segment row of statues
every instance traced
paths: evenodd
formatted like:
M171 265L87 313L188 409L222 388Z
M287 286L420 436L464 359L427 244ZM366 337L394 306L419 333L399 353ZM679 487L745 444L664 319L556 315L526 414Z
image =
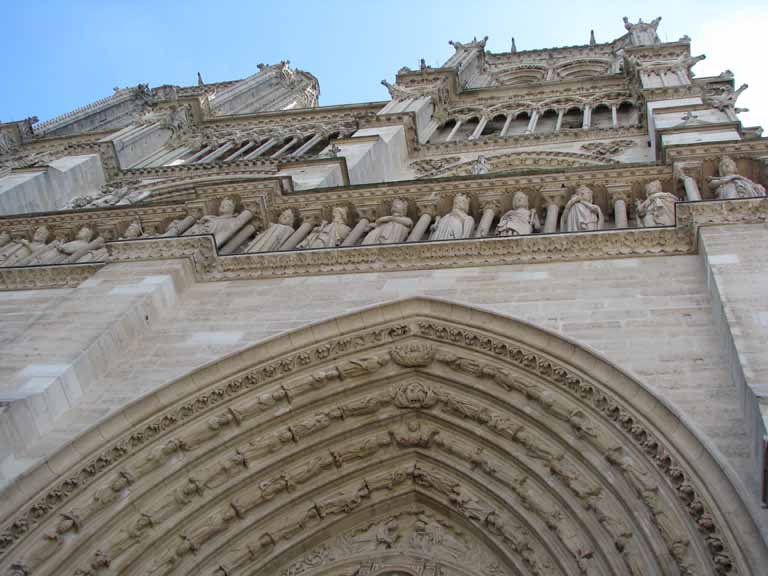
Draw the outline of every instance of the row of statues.
M48 243L50 233L46 225L36 228L31 240L22 238L13 239L8 232L0 232L0 267L60 264L67 263L99 261L105 259L104 238L96 237L94 232L89 226L83 226L78 232L74 240L69 241L57 240Z
M388 244L426 240L454 240L474 237L527 235L542 231L555 232L558 228L556 219L548 226L542 226L537 210L530 208L528 195L520 191L513 194L512 208L500 216L494 232L490 232L495 213L484 213L479 225L470 213L470 198L463 193L455 194L450 212L433 220L429 214L423 214L416 223L408 215L408 200L401 198L393 199L390 214L369 223L367 219L360 219L354 227L350 227L348 207L334 206L331 219L315 225L309 222L296 226L297 216L293 209L284 209L276 221L259 234L251 222L253 215L248 209L237 213L235 201L228 197L221 200L217 213L198 218L189 216L172 221L160 236L169 237L187 235L212 234L221 254L266 252L282 250L324 248L343 246ZM83 226L72 241L56 240L49 242L50 232L44 224L35 230L31 239L14 238L7 232L0 232L0 267L40 265L98 261L106 256L104 241L90 226ZM580 185L566 203L559 218L559 232L597 231L605 228L605 217L589 186ZM661 182L655 180L645 186L646 199L634 203L638 227L666 226L675 225L675 204L679 199L673 194L663 191ZM733 199L766 196L765 187L739 174L734 160L726 156L719 161L718 176L708 178L708 184L718 199ZM141 223L134 219L119 239L129 240L150 236L144 233Z

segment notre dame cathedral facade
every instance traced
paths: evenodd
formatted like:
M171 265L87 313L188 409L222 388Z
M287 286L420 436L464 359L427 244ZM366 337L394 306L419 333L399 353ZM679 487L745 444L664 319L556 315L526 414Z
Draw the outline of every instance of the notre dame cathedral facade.
M626 20L612 42L502 53L487 52L484 39L451 43L454 54L440 68L399 69L383 102L319 107L319 81L284 61L237 81L127 88L58 118L0 123L0 575L337 576L762 575L768 570L766 440L768 416L768 227L768 138L739 122L734 74L696 78L689 38L660 42L658 23Z

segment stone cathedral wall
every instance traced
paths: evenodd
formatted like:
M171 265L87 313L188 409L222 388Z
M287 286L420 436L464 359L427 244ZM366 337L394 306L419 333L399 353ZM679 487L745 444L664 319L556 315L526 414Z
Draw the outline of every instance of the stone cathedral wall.
M302 277L273 280L195 283L183 262L108 265L78 288L0 294L2 357L6 382L16 381L21 388L32 388L37 378L61 377L64 394L47 393L43 399L31 399L28 419L5 419L3 446L12 445L14 454L5 456L4 481L122 406L195 369L278 334L356 310L412 296L428 296L493 311L546 328L589 347L631 373L685 413L714 444L749 485L755 484L748 476L750 442L742 425L739 392L729 381L729 360L721 343L707 280L707 266L701 256L694 255L392 273ZM88 392L48 430L41 428L48 419L47 411L78 393L72 386ZM74 365L76 374L62 375L66 365ZM78 324L76 333L66 327ZM27 312L18 314L21 303Z

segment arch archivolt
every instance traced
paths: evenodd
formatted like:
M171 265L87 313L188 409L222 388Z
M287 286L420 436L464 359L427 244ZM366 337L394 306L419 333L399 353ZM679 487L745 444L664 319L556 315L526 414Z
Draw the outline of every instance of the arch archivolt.
M396 304L313 327L244 352L175 383L120 418L131 423L83 464L74 466L2 526L2 569L15 574L115 574L296 575L405 573L427 565L436 574L748 574L766 551L750 540L749 521L732 516L738 506L723 481L712 483L718 469L702 465L706 452L664 406L637 383L585 351L530 326L474 310L460 322L452 305L418 300L411 306ZM739 523L741 542L734 537L731 522ZM708 490L717 485L719 502Z

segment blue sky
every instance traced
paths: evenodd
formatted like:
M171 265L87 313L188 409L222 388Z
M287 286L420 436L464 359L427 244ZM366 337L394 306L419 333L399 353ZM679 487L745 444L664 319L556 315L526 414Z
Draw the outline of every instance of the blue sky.
M254 73L259 62L270 64L286 58L296 67L312 72L320 79L322 105L383 100L389 97L379 82L383 77L392 80L400 66L416 68L421 57L431 65L441 65L452 52L447 40L464 40L489 35L488 50L507 51L513 35L519 50L587 43L592 28L599 42L612 40L624 32L621 17L627 15L632 21L663 16L659 31L662 40L675 40L687 33L692 39L693 54L706 53L708 58L693 69L700 76L718 73L729 67L736 75L736 84L751 84L738 103L753 110L741 118L746 125L762 124L768 128L768 80L763 64L764 36L768 26L768 5L764 2L666 1L602 2L582 1L533 1L381 0L208 1L192 0L0 0L0 22L4 23L0 43L1 64L0 121L37 115L42 121L110 94L115 86L126 87L140 83L194 85L198 70L208 82L241 78Z

